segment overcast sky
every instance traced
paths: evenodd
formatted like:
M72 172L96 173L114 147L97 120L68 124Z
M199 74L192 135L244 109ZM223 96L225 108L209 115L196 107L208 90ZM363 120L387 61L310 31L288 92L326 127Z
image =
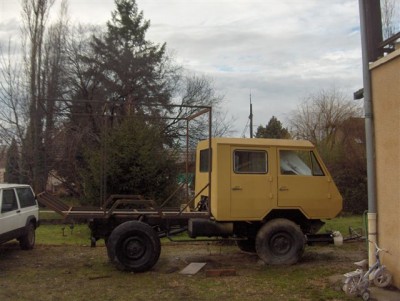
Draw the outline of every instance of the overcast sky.
M156 43L166 42L168 50L174 53L176 60L187 69L198 74L203 74L213 79L217 92L225 96L224 110L234 117L236 132L233 136L241 136L249 115L249 97L251 92L252 97L255 129L260 124L265 125L273 115L285 124L290 117L290 112L295 110L304 97L313 92L334 87L343 91L352 101L352 93L362 87L361 52L358 0L161 0L137 0L138 7L152 23L146 38ZM70 15L73 22L104 24L109 18L114 7L114 0L69 0ZM18 37L20 24L20 0L0 0L0 41L2 48L8 39ZM60 0L56 0L56 6L51 10L56 14Z

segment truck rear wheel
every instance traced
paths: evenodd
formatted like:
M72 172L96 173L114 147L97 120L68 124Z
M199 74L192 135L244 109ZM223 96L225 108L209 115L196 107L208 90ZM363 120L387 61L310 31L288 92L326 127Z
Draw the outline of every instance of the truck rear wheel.
M144 223L136 221L129 221L121 224L114 229L108 239L107 246L108 255L111 262L120 270L136 272L144 272L152 268L157 263L161 250L160 240L156 232L148 225Z
M289 220L280 218L269 221L265 225L261 227L256 237L256 251L258 255L265 263L275 265L283 264L288 265L295 264L300 258L304 251L305 242L305 238L299 227L293 222Z

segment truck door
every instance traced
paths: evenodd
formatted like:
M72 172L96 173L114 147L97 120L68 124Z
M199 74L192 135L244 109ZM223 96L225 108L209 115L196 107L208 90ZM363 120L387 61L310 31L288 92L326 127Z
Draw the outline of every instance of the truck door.
M268 162L272 152L269 152L268 148L248 148L244 149L231 147L232 162L231 171L231 189L230 193L231 199L231 217L236 219L251 220L258 220L264 217L271 207L272 197L272 178Z
M331 179L323 170L323 169L312 150L281 150L279 152L279 157L280 171L278 177L278 206L283 207L300 208L311 218L317 218L320 216L325 216L326 211L330 209L329 202L331 197L330 192L330 187Z

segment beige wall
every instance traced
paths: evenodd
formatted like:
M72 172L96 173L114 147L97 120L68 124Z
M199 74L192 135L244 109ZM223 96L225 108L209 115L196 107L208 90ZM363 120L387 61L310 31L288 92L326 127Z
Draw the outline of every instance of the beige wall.
M382 247L389 250L390 254L385 253L382 258L389 271L394 275L394 284L400 289L400 49L372 64L371 66L372 86L372 97L375 129L376 149L377 193L377 221L378 244Z

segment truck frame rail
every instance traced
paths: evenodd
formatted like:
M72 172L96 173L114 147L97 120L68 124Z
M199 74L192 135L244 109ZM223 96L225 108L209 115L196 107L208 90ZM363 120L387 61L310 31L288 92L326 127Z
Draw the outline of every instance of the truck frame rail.
M138 219L144 216L147 217L165 219L178 219L201 218L208 218L209 216L208 212L196 211L186 211L179 208L169 207L171 208L161 208L152 200L147 200L139 195L111 195L107 200L102 207L79 207L69 206L53 195L47 192L42 192L37 195L37 199L40 204L50 209L63 216L65 220L84 219L109 219L112 217L123 218ZM188 207L185 205L184 209Z

